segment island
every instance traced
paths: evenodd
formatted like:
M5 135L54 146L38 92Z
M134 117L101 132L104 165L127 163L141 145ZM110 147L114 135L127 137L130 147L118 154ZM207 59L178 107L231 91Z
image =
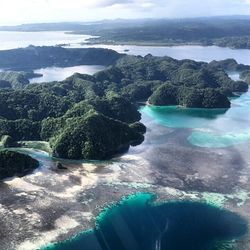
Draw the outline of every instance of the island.
M112 50L99 48L90 48L72 49L74 48L67 49L57 46L33 46L31 45L27 47L9 50L4 50L0 51L0 69L8 70L23 71L30 71L36 69L53 66L60 67L67 67L81 65L101 65L105 66L113 64L116 60L123 56L123 55L116 52Z
M131 45L154 46L168 46L189 45L216 46L233 48L234 49L250 49L249 16L239 16L221 17L217 17L170 19L145 19L128 21L130 20L119 20L111 23L103 21L102 23L93 23L87 27L83 25L76 27L71 27L72 33L77 34L89 34L96 37L88 39L89 44L104 44ZM25 27L18 26L16 30L21 29L25 30ZM38 29L39 25L37 27L33 27L33 30Z
M149 99L149 103L153 105L161 106L174 105L180 105L185 107L194 108L230 108L230 102L226 95L215 89L210 88L202 89L191 88L181 87L177 87L171 84L167 83L156 89L156 90Z
M88 52L96 61L105 60L107 64L113 63L108 68L91 76L77 73L63 81L39 84L34 84L14 85L10 88L3 87L0 91L0 136L10 136L14 142L23 141L48 141L52 150L52 155L58 158L73 159L90 159L98 160L109 159L118 154L126 151L131 146L135 146L143 142L146 129L144 125L140 123L141 116L138 110L137 103L142 102L157 106L176 105L192 108L204 108L209 109L218 108L229 109L230 105L229 97L233 97L235 92L247 92L248 84L243 81L233 81L226 72L230 69L234 68L241 71L243 76L249 70L249 66L242 66L231 60L218 62L214 61L210 63L198 62L190 60L178 60L168 57L156 57L149 55L144 57L123 55L113 51L101 49L99 55L97 50L84 50L85 56ZM57 54L59 49L64 55L73 53L75 62L84 60L81 53L76 55L69 49L46 47L30 47L26 49L0 52L6 55L17 54L16 61L37 51L42 58L42 62L48 65L48 53ZM107 61L102 55L114 55ZM14 62L9 59L5 64L9 66ZM62 58L57 56L58 64ZM98 57L93 57L93 53L97 53ZM50 63L55 62L55 57Z
M54 47L31 47L0 52L4 57L0 74L0 187L1 191L0 200L0 249L19 250L99 249L103 247L116 250L124 247L130 249L186 249L249 250L249 218L250 196L249 168L250 120L248 115L250 111L249 91L250 67L231 59L207 63L190 60L176 60L169 57L143 56L129 56L109 50L89 49L65 49L63 44ZM243 35L248 39L249 33L247 17L234 17L234 21L219 17L214 19L178 20L137 20L137 27L133 27L135 21L131 21L131 25L124 26L122 20L106 23L83 25L68 24L68 30L75 29L103 35L90 43L98 42L149 44L195 44L212 45L221 40L235 38L231 47L245 47ZM29 84L29 75L34 73L36 68L57 66L61 67L95 63L104 65L106 69L93 75L75 74L61 81ZM19 27L35 30L36 24ZM39 24L40 28L50 26L53 31L52 24ZM232 73L237 76L233 80L229 77ZM54 24L59 30L63 24ZM221 45L226 46L227 41Z
M0 153L0 180L10 177L17 176L21 177L31 172L39 166L39 162L36 160L27 155L22 154L17 152L6 150L1 150Z
M135 45L150 46L168 46L193 45L229 47L235 49L250 49L249 15L244 16L215 16L209 17L170 19L172 18L130 20L122 19L112 20L112 23L108 20L104 20L96 22L86 23L73 22L55 23L24 24L15 26L0 26L0 31L17 31L28 32L51 31L67 31L72 34L80 34L94 36L86 41L90 44ZM68 44L58 44L58 47L64 46ZM128 52L126 49L124 52Z

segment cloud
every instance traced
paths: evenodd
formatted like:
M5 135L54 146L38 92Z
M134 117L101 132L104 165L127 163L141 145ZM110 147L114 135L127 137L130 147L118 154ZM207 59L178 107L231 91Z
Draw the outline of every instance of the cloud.
M108 7L113 6L119 4L126 4L131 3L135 0L86 0L73 0L69 1L57 0L45 0L45 2L51 6L58 7L77 8L95 8ZM38 1L40 0L35 0Z
M97 20L104 19L127 18L173 18L205 16L218 15L239 15L250 14L250 0L166 0L0 0L0 25L34 22L71 21Z

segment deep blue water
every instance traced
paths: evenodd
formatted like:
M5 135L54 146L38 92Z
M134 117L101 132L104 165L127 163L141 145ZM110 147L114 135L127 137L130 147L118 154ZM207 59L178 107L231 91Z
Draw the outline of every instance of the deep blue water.
M225 240L234 239L243 235L247 232L247 224L241 217L234 213L209 205L201 203L188 201L180 202L169 202L158 204L154 204L154 195L145 193L140 193L129 197L107 209L100 214L96 221L96 225L93 230L83 233L73 239L44 248L43 250L90 250L212 250L215 245L218 241Z

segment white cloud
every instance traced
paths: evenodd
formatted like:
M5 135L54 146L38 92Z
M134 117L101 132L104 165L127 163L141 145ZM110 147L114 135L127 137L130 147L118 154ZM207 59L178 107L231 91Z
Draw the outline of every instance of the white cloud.
M166 17L183 17L198 16L221 15L244 14L250 14L250 0L167 0L0 0L0 25L5 24L11 24L33 22L67 21L74 21L95 20L121 18L134 18L153 17L157 18Z
M69 9L76 8L94 8L109 7L118 4L125 4L133 2L133 0L73 0L69 1L57 0L44 0L44 2L45 2L50 6L62 8L71 8ZM35 0L38 1L40 0Z

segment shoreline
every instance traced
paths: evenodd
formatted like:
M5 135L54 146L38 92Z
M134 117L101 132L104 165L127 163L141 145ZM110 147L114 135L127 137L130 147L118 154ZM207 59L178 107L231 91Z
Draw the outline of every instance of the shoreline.
M59 248L65 244L67 244L73 242L81 241L82 239L81 238L88 235L89 234L93 233L96 229L98 230L100 225L98 224L100 223L106 218L104 217L113 211L113 210L117 210L121 206L129 202L134 199L138 199L141 196L148 196L147 200L147 204L153 207L157 207L157 206L174 204L178 205L179 204L195 204L199 203L204 205L213 207L217 209L226 213L230 212L224 208L219 203L217 204L211 201L207 200L188 200L177 200L179 199L173 200L163 200L157 201L158 197L156 193L143 192L137 192L131 195L122 197L119 201L115 201L109 204L101 210L101 212L94 218L95 222L95 227L91 229L80 232L74 236L66 240L53 243L51 243L39 249L42 250L51 250ZM229 239L220 241L218 241L218 243L231 241L235 243L234 241L243 238L245 234L230 240Z
M242 209L249 203L249 194L244 190L239 190L234 193L228 194L182 190L173 187L162 185L159 180L156 184L151 181L152 176L149 169L150 164L139 156L128 154L113 160L113 163L102 163L98 164L76 163L67 165L67 170L61 170L55 171L47 164L46 172L38 171L23 178L18 178L5 182L5 186L0 186L1 189L7 185L11 191L6 191L5 198L0 199L0 204L4 204L3 216L8 211L8 221L14 220L16 224L22 225L23 229L21 235L25 234L24 241L20 242L12 241L20 247L18 248L4 247L4 249L32 250L54 242L69 240L94 226L95 220L102 211L113 204L119 202L124 197L140 192L153 193L157 195L156 203L167 201L179 200L185 200L202 201L219 206L241 214ZM135 172L144 171L144 175L135 179ZM7 203L8 199L12 200L13 194L17 202L11 204ZM20 223L19 220L23 220L27 215L28 221ZM10 204L11 210L6 210ZM0 249L2 246L3 242L0 242ZM27 236L32 232L33 236ZM31 227L31 231L26 229Z
M237 50L250 50L250 48L239 48L231 46L221 46L213 43L211 44L205 44L198 42L169 43L159 42L148 42L128 41L129 42L122 41L112 41L110 42L105 40L95 41L95 40L91 38L89 39L85 39L87 40L83 43L80 43L80 45L88 45L92 46L93 45L122 46L133 46L144 47L142 46L151 47L173 47L192 46L212 47L225 48L226 49ZM77 34L75 35L81 35L79 34L75 33Z

